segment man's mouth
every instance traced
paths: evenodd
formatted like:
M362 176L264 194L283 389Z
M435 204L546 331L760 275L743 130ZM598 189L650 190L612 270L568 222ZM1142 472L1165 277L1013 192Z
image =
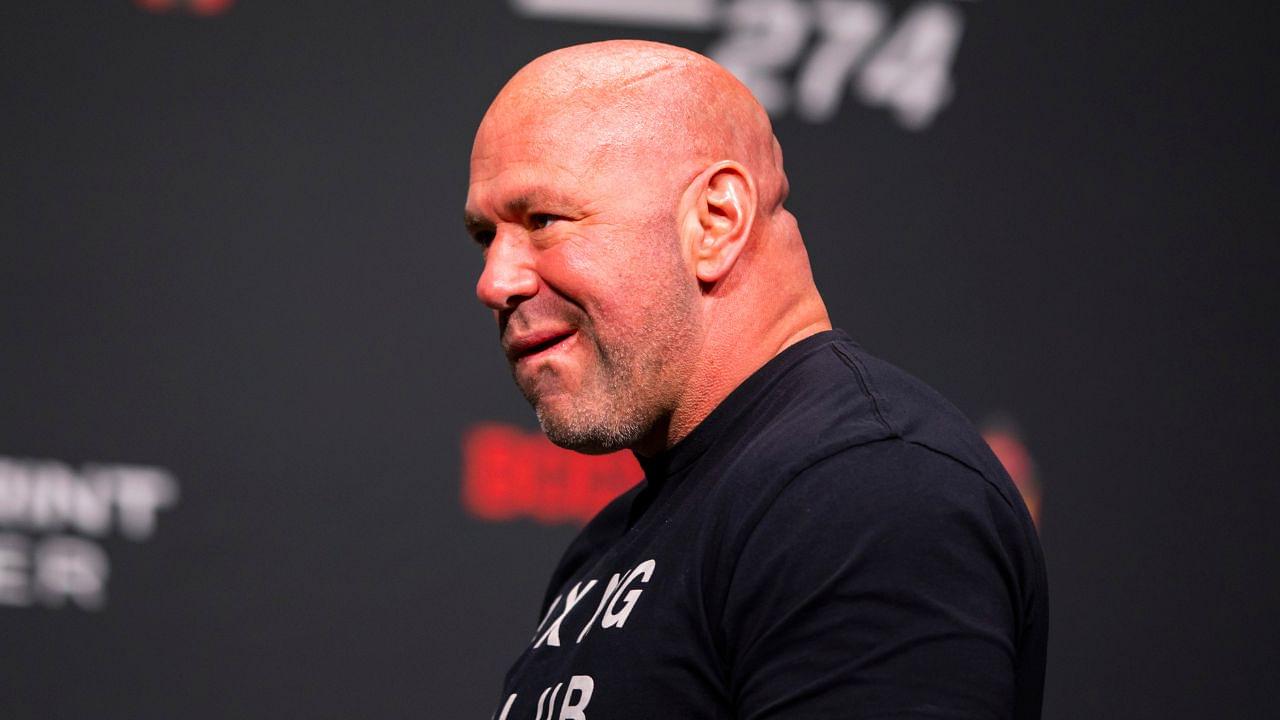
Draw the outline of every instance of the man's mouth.
M507 344L506 353L510 362L517 363L527 360L531 360L548 353L561 346L576 335L578 331L571 329L533 333L516 338Z

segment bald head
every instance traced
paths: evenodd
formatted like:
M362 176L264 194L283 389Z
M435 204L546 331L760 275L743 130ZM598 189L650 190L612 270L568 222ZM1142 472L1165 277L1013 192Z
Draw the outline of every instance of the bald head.
M762 209L773 210L785 200L787 189L781 154L768 115L749 90L724 68L698 53L666 44L635 40L617 40L568 47L545 54L526 65L503 87L486 114L477 137L477 146L487 133L507 131L514 125L548 139L577 136L593 164L626 162L643 171L646 164L671 180L680 175L675 170L691 170L725 158L742 163L754 177Z
M565 48L545 55L525 66L503 87L483 118L473 146L466 215L469 231L485 250L485 267L477 284L477 297L494 311L514 376L553 442L588 452L629 447L646 455L669 447L696 426L734 387L785 347L829 326L794 218L783 207L788 187L780 150L767 115L745 86L716 63L691 51L651 42L613 41Z

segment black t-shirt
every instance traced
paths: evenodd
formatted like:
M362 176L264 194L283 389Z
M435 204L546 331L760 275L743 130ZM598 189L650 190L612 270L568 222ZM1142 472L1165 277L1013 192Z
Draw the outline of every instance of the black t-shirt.
M661 456L642 461L646 480L603 510L571 544L553 575L537 630L508 674L495 717L507 720L613 720L667 718L1039 718L1047 635L1047 590L1042 554L1029 515L1013 484L981 438L957 410L921 382L864 352L841 331L812 335L784 351L739 386L687 437Z

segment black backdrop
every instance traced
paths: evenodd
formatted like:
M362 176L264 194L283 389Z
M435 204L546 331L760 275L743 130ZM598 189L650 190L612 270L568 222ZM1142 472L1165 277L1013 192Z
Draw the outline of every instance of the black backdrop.
M485 106L509 74L538 53L566 44L631 35L712 51L732 41L780 48L800 17L803 43L777 64L778 86L791 93L827 27L802 0L697 2L666 4L667 19L625 13L643 2L599 2L551 16L552 2L41 2L26 0L0 10L3 104L0 240L0 718L488 717L497 704L501 676L532 630L544 581L573 523L479 517L462 502L463 442L483 422L533 429L531 415L510 382L490 321L471 293L481 260L460 228L471 134ZM939 59L954 89L935 115L916 125L844 83L830 117L780 105L775 119L792 179L793 201L834 320L876 353L927 379L974 418L1013 419L1045 489L1040 529L1051 572L1052 628L1045 715L1049 718L1269 717L1280 658L1280 498L1275 469L1277 269L1276 46L1261 4L947 2L945 12L963 29L953 57ZM862 2L887 19L880 40L929 2ZM758 33L732 24L757 17Z

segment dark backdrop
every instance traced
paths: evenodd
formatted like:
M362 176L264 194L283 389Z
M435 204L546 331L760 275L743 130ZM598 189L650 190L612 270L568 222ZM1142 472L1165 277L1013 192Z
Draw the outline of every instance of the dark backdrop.
M667 17L626 15L627 1L549 16L557 2L42 2L23 0L0 10L3 104L0 240L0 717L16 718L488 717L497 705L501 676L528 637L549 570L575 526L517 513L499 521L478 516L462 501L463 441L481 423L535 427L498 351L491 321L472 296L481 258L460 228L471 133L506 76L537 54L565 44L630 35L766 63L786 100L836 21L822 15L857 3L745 2L668 3ZM950 100L921 122L843 81L826 116L795 103L775 108L798 216L834 320L876 353L928 380L974 418L1013 422L1043 485L1041 528L1053 592L1046 718L1269 717L1280 654L1276 456L1277 265L1276 46L1261 4L886 2L861 4L861 29L885 24L853 71L912 52L889 42L912 12L932 12L960 32L954 53L917 56L905 82L929 98L930 66L951 80Z

